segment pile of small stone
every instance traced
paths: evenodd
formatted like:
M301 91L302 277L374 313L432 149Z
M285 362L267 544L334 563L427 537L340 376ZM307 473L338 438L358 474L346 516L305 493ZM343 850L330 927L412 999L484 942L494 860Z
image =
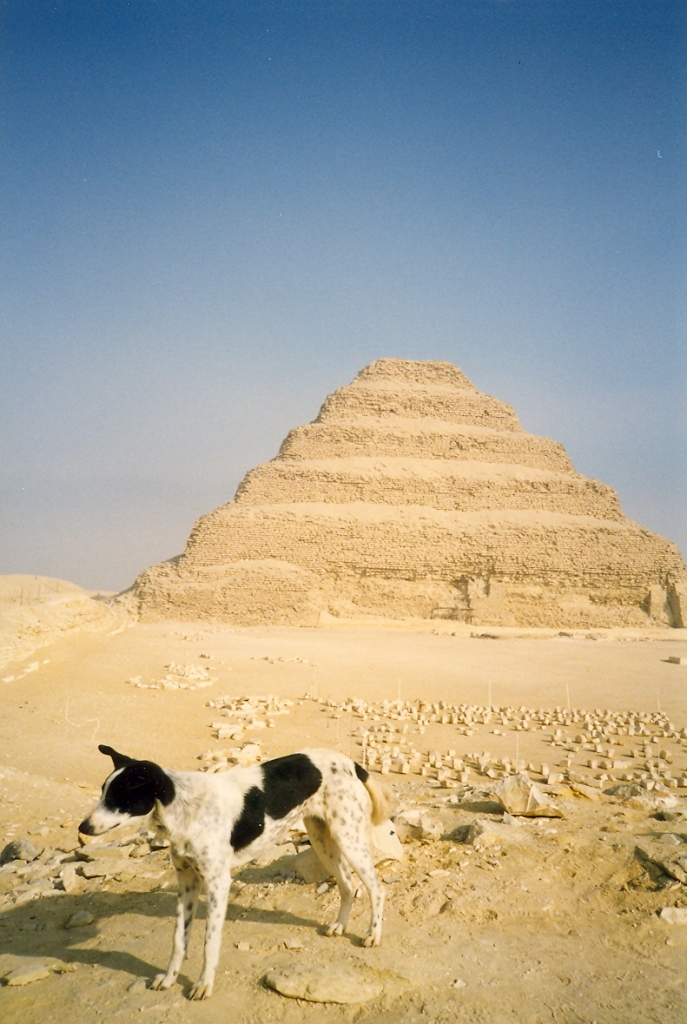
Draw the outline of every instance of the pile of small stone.
M210 750L198 755L197 758L201 763L200 771L213 773L222 772L236 765L246 766L259 763L265 758L259 743L253 742L246 742L243 746L229 749Z
M155 833L145 828L124 833L118 840L103 845L99 840L80 845L83 839L71 838L71 829L57 846L46 846L40 849L27 839L16 839L7 844L0 854L0 904L20 906L36 899L99 890L110 880L125 882L135 877L152 880L161 879L168 869L167 863L161 864L156 854L168 845L157 837ZM147 865L146 860L156 862Z
M296 656L289 657L283 656L253 656L251 660L265 661L271 664L284 663L298 663L306 665L310 665L310 660L307 658L303 658ZM316 663L312 663L313 667L318 667Z
M220 721L211 722L211 726L217 739L232 739L236 741L242 739L246 731L275 727L274 717L289 714L294 702L287 699L281 700L272 694L265 696L245 696L235 697L224 695L208 702L206 706L217 709L223 718L234 718L234 722Z
M187 664L180 664L172 662L164 666L165 675L158 679L145 683L141 676L134 676L128 679L127 683L137 688L161 690L194 690L211 686L217 682L217 677L211 677L209 670L206 666Z

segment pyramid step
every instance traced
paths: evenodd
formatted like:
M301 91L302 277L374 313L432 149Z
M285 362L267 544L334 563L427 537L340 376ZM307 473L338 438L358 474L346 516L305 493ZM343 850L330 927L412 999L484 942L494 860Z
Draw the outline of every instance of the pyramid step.
M551 512L451 512L428 508L398 507L360 503L337 505L321 503L244 506L233 502L198 520L178 566L180 573L194 573L205 567L244 560L279 559L320 575L379 575L410 580L432 579L448 581L468 576L568 587L610 585L637 591L639 601L656 578L680 575L682 561L674 544L629 521L617 522Z
M454 364L441 361L408 360L396 358L381 358L360 370L353 383L359 382L372 383L388 387L407 385L416 388L439 386L462 389L466 388L477 391L474 385L464 373Z
M406 383L390 388L386 382L369 382L357 380L352 384L338 390L327 398L315 422L333 422L368 417L393 420L398 417L414 419L431 418L450 423L474 425L509 431L520 431L521 427L514 410L504 402L478 392L473 388L458 388L441 385L414 387Z
M489 463L511 463L559 472L575 472L563 446L556 442L519 431L500 431L481 426L452 424L440 420L403 418L398 417L391 423L371 417L361 417L356 420L332 422L316 422L297 427L288 434L279 451L280 458L307 459L346 458L360 456L431 458L478 461Z
M554 511L612 520L623 520L623 514L615 491L609 486L573 473L564 474L507 464L496 465L448 460L378 459L362 458L296 461L280 459L261 465L247 474L236 493L235 501L243 505L319 502L345 503L364 502L401 506L429 506L442 510L471 511L505 509Z

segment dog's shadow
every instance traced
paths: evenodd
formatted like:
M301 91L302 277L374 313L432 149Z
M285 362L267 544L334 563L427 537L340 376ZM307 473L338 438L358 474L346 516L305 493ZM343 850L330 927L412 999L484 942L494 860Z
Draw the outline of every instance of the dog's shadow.
M171 947L177 899L175 890L166 891L117 893L103 892L38 899L7 910L0 917L0 957L4 955L60 961L66 964L99 966L137 978L148 979L165 968ZM108 936L108 925L118 918L129 914L144 918L164 919L170 931L162 938L165 945L159 961L154 964L126 951L105 947L107 943L115 947L120 935ZM292 925L311 928L320 935L323 930L321 922L282 910L247 906L235 902L230 895L226 918L228 926L240 921L270 925ZM205 900L203 896L199 902L191 948L202 947L205 927ZM66 924L76 911L86 911L94 917L93 923L80 927L67 928ZM132 923L132 933L138 927L143 933L150 925ZM230 936L225 934L225 941L231 941Z

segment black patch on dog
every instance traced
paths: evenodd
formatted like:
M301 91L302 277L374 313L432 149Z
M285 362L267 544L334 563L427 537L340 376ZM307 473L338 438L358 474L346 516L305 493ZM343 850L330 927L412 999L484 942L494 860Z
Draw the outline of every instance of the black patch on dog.
M241 814L234 824L230 838L231 847L237 852L249 845L263 833L265 825L264 819L265 815L265 793L257 787L253 787L244 795L244 804Z
M160 766L149 761L130 761L105 789L104 807L110 811L128 814L135 817L146 815L152 811L158 799L165 807L175 799L175 786L171 779Z
M133 763L134 759L119 753L109 746L102 744L100 744L98 748L100 752L112 758L115 771L125 766L128 764Z
M273 819L282 819L295 807L302 803L319 789L322 781L322 773L305 754L297 753L268 761L262 765L263 781L266 813Z
M369 773L361 766L354 761L355 773L359 780L365 785L369 777Z

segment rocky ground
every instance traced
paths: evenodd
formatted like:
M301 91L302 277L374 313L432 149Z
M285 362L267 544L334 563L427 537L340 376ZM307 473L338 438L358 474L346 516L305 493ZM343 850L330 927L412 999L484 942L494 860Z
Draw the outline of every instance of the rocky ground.
M558 1024L681 1024L687 1017L685 954L687 947L687 666L668 662L687 653L680 634L513 635L504 630L473 637L398 630L237 630L169 624L66 636L41 649L38 667L26 674L31 655L4 668L0 807L0 1011L3 1021L42 1024L112 1019L184 1022L202 1018L247 1022L423 1021ZM164 994L145 987L169 956L175 895L168 853L145 826L85 842L76 827L95 800L110 764L95 750L99 741L173 767L213 771L311 745L336 747L364 762L395 791L394 829L403 841L402 858L379 861L387 896L384 943L378 950L361 948L369 907L361 893L346 937L328 940L321 932L338 907L335 885L303 869L304 836L298 830L269 856L239 871L234 882L215 994L209 1004L192 1004L185 997L200 968L203 906L179 986ZM294 998L308 987L310 996L362 999L344 1003Z

